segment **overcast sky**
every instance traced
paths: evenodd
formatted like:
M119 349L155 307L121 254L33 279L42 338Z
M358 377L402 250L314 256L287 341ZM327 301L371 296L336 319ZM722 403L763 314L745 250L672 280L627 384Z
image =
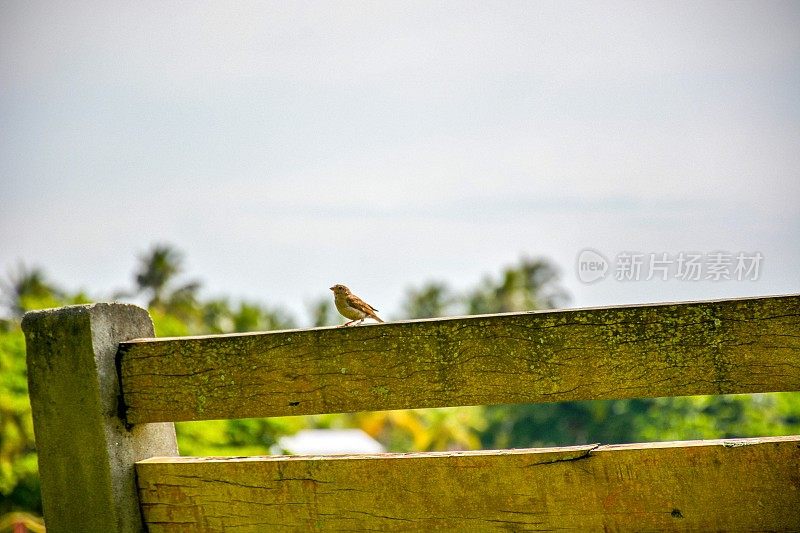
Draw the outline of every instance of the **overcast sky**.
M226 295L289 307L303 318L306 303L329 293L328 286L343 282L389 316L396 314L407 287L441 279L462 290L524 256L549 258L558 266L573 307L800 292L800 2L120 2L4 2L0 6L0 269L6 273L20 262L43 268L56 283L100 297L131 285L136 257L155 243L172 243L186 254L187 277L202 280L205 296ZM748 280L721 280L645 279L651 253L670 262L689 252L700 254L707 270L714 252L764 257ZM577 254L587 247L601 253L610 265L606 277L588 285L578 280ZM644 268L639 281L615 279L625 253L642 253Z

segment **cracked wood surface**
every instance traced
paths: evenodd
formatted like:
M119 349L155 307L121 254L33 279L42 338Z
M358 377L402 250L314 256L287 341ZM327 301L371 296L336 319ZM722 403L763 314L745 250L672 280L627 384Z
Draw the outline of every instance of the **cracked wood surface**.
M340 457L154 458L136 463L143 514L151 532L200 531L364 531L536 531L553 530L590 531L800 531L800 436L760 438L518 450L397 454Z
M120 367L127 420L131 423L276 416L412 408L711 394L800 391L800 295L774 297L492 315L410 321L345 328L329 328L215 336L136 340L120 344Z

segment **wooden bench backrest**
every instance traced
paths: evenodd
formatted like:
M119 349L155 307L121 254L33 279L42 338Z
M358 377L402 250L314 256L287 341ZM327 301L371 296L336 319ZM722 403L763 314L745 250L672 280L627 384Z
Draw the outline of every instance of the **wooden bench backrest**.
M800 530L800 437L513 450L321 457L177 458L172 422L410 408L800 390L800 295L720 301L522 313L410 321L370 326L163 339L155 339L145 311L124 304L99 304L28 314L23 324L28 344L29 377L48 528L80 519L84 514L62 510L90 502L102 505L124 492L129 512L116 518L116 530L144 528L130 509L140 509L150 531L293 530L522 530L531 529L616 530L678 529L695 530ZM87 475L74 480L62 472L74 461L103 466L107 483L96 491ZM94 402L100 407L88 436L68 433ZM74 389L88 384L98 391L77 396ZM80 495L63 488L71 483Z

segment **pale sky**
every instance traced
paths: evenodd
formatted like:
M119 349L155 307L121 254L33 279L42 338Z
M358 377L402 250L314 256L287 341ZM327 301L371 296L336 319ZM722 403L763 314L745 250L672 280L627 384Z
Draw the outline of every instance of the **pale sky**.
M42 267L57 284L99 297L130 286L136 257L155 243L172 243L186 254L187 277L201 280L205 297L224 295L288 307L304 321L306 304L329 293L326 287L343 282L391 318L407 287L438 279L464 290L523 256L545 257L557 264L572 307L702 299L800 292L800 2L51 2L5 1L0 6L0 273L21 263ZM682 253L762 254L757 279L723 280L616 280L613 263L606 279L582 284L575 271L578 253L590 247L612 261L625 251L677 258Z

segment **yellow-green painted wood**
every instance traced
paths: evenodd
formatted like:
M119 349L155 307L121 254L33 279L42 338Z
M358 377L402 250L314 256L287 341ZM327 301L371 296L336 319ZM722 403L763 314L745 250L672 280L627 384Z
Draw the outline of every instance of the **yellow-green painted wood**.
M200 337L138 340L120 344L122 386L129 423L254 417L411 408L710 394L800 391L800 295L774 297L492 315L411 321L364 326Z
M151 533L186 531L468 531L800 531L800 436L746 439L497 451L423 453L341 457L159 458L143 460L136 465L144 517Z

